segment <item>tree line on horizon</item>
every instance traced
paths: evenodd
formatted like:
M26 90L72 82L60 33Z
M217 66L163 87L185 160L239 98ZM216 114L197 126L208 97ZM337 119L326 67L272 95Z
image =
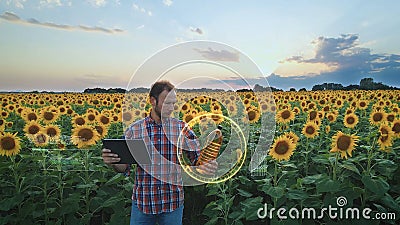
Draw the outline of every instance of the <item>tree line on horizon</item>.
M329 83L317 84L312 87L311 91L330 90L400 90L400 88L386 85L381 82L374 82L373 78L362 78L359 84L351 84L347 86L337 83ZM108 89L96 87L97 88L86 88L82 93L125 93L128 91L123 88L108 88ZM236 92L255 91L255 92L262 91L270 91L275 92L282 91L284 90L278 88L272 87L264 87L256 83L253 89L240 89ZM226 91L222 89L198 88L194 89L178 89L178 91L189 92L211 92ZM138 88L132 88L127 92L138 93L148 93L150 89L148 88L140 87ZM28 91L25 93L67 93L65 92L40 91ZM14 92L2 92L5 93L20 93L23 91L16 91ZM299 91L307 91L307 89L303 87L298 90ZM292 87L288 91L298 91Z

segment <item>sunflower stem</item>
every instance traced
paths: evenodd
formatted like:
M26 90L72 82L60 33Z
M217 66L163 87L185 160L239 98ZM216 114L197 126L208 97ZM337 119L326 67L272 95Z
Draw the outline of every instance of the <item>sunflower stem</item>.
M339 152L340 151L336 152L334 165L333 170L333 179L334 181L337 180L337 168L339 157Z

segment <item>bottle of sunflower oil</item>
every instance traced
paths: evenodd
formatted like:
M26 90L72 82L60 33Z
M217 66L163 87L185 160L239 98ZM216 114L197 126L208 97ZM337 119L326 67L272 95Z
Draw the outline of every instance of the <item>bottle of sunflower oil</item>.
M219 125L217 129L213 130L207 137L207 142L205 143L209 143L205 148L201 150L199 158L196 165L201 165L209 161L214 160L218 157L219 151L221 147L223 138L221 130L223 128ZM213 141L210 141L211 138L214 138Z

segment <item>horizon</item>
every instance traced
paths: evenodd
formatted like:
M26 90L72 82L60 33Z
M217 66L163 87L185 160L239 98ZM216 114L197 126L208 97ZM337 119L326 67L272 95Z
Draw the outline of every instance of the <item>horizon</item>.
M334 1L330 2L308 1L298 1L289 3L256 1L251 3L223 1L206 4L194 1L179 2L170 0L148 1L89 0L76 2L65 0L31 1L9 0L0 0L0 40L1 44L0 59L1 91L15 91L82 92L87 88L118 88L129 87L130 78L148 58L172 45L201 40L222 43L232 47L225 49L212 45L194 49L193 53L201 56L206 60L212 60L233 65L247 57L255 63L263 77L243 76L255 82L259 79L266 79L269 86L284 90L305 88L309 91L315 84L330 83L339 83L343 85L358 84L362 78L371 77L376 82L380 82L389 86L400 87L400 47L398 43L400 32L397 28L400 24L397 12L400 2L394 1L376 2L354 1ZM240 87L240 82L232 77L231 72L207 65L196 66L186 65L174 70L175 82L183 82L187 75L210 76L235 88ZM219 83L203 80L186 84L187 88L218 87ZM140 85L149 86L156 80L143 77Z

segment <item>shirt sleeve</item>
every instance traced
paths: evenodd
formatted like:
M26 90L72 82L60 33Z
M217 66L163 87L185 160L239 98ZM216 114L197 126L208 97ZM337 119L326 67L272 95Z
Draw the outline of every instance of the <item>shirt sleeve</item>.
M192 165L195 165L197 161L200 154L200 145L196 135L195 135L194 131L189 128L187 128L184 130L185 138L185 149L184 149Z

